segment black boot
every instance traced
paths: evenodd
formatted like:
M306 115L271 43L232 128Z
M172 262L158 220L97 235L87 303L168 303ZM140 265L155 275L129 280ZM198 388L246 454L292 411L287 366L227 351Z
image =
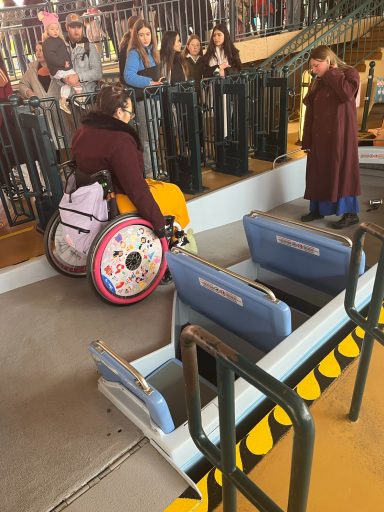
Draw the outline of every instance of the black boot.
M320 215L318 211L310 211L309 213L301 217L301 222L309 222L320 219L324 218L324 216Z
M345 213L341 218L340 220L331 224L331 227L335 229L340 229L348 227L355 224L359 223L359 218L357 214L349 213Z

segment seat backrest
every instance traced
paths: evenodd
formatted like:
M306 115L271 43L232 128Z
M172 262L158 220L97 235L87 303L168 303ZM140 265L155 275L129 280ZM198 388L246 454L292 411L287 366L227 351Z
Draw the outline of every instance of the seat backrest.
M108 381L120 383L144 403L149 412L152 421L166 434L170 433L176 428L172 418L169 408L166 401L160 392L153 387L148 395L138 384L135 378L117 359L107 352L98 350L97 346L91 343L89 350L97 366L100 375Z
M237 335L264 352L268 352L292 332L291 309L282 301L273 302L265 293L254 288L233 276L226 274L224 269L213 268L185 253L177 253L166 252L166 258L180 299L192 308Z
M351 248L341 241L333 239L319 233L297 226L285 224L281 221L260 216L245 215L243 219L244 227L252 259L256 263L269 270L281 274L325 293L336 295L346 288L347 279L351 252ZM360 276L364 272L365 266L365 255L363 254L359 272Z

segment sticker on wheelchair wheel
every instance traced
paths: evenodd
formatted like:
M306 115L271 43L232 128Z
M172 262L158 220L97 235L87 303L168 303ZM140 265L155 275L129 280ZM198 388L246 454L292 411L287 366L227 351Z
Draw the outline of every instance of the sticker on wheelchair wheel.
M104 249L101 261L101 277L104 285L109 292L119 297L131 297L141 293L147 289L158 275L162 264L163 256L163 248L160 240L148 226L133 224L120 229L108 242Z

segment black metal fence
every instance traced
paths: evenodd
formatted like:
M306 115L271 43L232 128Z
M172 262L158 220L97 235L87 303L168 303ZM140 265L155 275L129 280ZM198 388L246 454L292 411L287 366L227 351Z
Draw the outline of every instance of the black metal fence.
M213 168L217 171L241 176L248 172L248 156L251 155L255 158L272 161L278 156L287 153L288 105L289 93L287 77L274 77L272 71L257 70L233 75L225 79L218 78L206 79L202 81L202 104L205 159L206 165Z
M202 173L202 162L220 172L241 176L248 172L248 159L249 155L272 161L279 155L286 153L287 135L287 78L274 78L269 71L246 72L223 79L215 78L201 81L201 97L196 94L194 81L171 86L167 84L145 88L143 101L136 102L134 90L129 89L136 115L133 125L142 133L147 134L153 178L174 183L187 193L198 193L203 190ZM70 99L71 115L61 112L57 99L33 97L23 102L16 96L12 96L9 102L0 104L0 113L4 123L0 131L0 172L1 180L0 195L10 226L34 220L35 206L40 225L43 230L49 216L57 206L61 196L61 187L58 172L60 162L70 159L70 148L71 134L67 128L70 120L71 132L80 125L82 117L94 108L97 92L73 95Z
M62 195L62 188L59 173L59 166L56 151L46 119L42 109L38 105L38 98L33 98L28 105L20 103L18 96L12 96L9 102L0 104L0 112L2 123L0 134L1 151L0 156L0 197L9 226L13 226L34 220L37 213L39 229L43 230L52 214L57 208Z
M17 80L25 71L29 62L34 59L35 43L41 40L42 26L36 15L43 10L55 11L65 33L65 17L74 11L83 17L85 33L91 42L95 43L104 64L117 62L119 41L127 30L127 22L130 16L136 15L142 16L150 22L159 42L166 30L179 30L184 45L192 32L200 36L204 44L208 42L212 28L219 22L227 25L235 41L250 37L261 37L286 31L310 27L320 21L322 25L332 19L339 19L360 3L354 0L342 0L340 8L335 0L268 0L261 2L250 0L125 0L50 0L33 5L2 8L0 14L0 52L4 59L11 81ZM91 14L88 9L97 9Z

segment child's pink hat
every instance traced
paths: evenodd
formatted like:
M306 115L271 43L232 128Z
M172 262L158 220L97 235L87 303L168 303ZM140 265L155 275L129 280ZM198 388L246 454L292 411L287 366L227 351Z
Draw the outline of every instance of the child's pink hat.
M59 19L58 14L45 11L42 11L38 13L38 17L41 22L42 22L45 29L50 25L53 24L57 24Z

